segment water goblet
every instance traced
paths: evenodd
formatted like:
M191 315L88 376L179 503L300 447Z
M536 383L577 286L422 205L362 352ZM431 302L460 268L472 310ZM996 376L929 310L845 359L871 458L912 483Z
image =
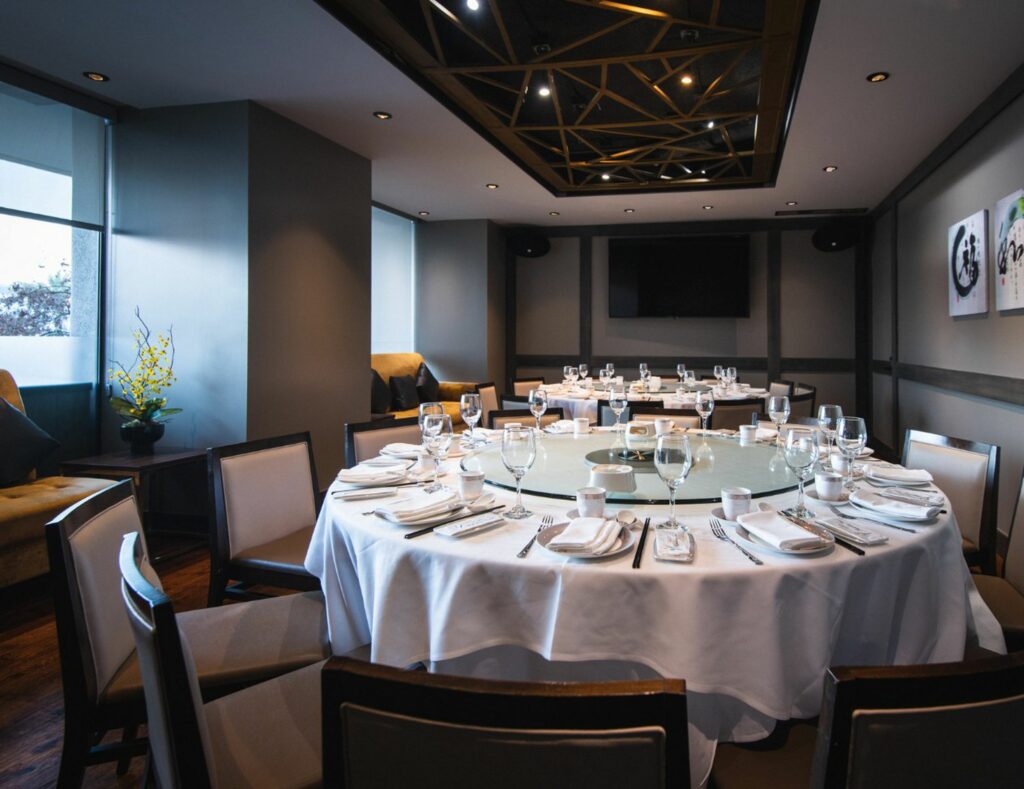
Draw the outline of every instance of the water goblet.
M606 363L605 368L608 372L610 378L615 378L615 365L611 362Z
M780 445L781 439L781 426L786 423L789 418L791 411L791 406L788 396L771 396L768 401L768 413L771 420L778 432L776 438L776 446Z
M482 415L482 407L480 395L477 393L466 393L461 396L460 401L460 413L463 419L469 426L469 439L471 443L475 443L475 427Z
M422 435L424 428L424 420L429 415L441 415L445 413L443 405L439 402L422 402L418 408L418 425ZM423 442L424 451L426 451L426 441Z
M580 363L577 367L580 380L587 378L589 372L589 368L588 364L584 363Z
M703 392L697 392L695 398L695 409L698 415L701 419L702 427L702 436L707 436L707 422L713 411L715 403L713 393L709 391Z
M601 368L598 372L599 381L602 388L607 391L608 390L611 377L611 374L607 368Z
M848 468L843 486L848 489L853 489L853 465L855 459L865 447L868 435L865 421L862 417L844 416L838 420L835 437L836 444L839 450L848 461Z
M535 433L532 429L523 427L519 425L509 425L503 430L501 446L501 459L506 468L514 477L516 484L516 501L515 506L504 514L505 519L521 519L529 517L532 513L525 508L522 503L521 485L522 479L533 464L536 457Z
M434 477L433 482L423 490L428 493L440 490L444 487L439 481L439 468L452 442L453 434L451 416L447 414L429 414L424 417L422 432L424 445L434 462Z
M696 385L696 374L694 370L687 369L684 373L683 378L683 384L687 389L692 390Z
M528 401L530 412L534 415L536 422L536 428L539 438L541 431L541 418L546 411L548 406L547 394L545 390L539 389L529 390Z
M735 385L738 379L738 375L737 368L731 366L726 369L725 374L726 384L729 389L732 389Z
M819 450L817 440L812 431L793 429L787 435L785 446L785 462L797 477L798 481L798 494L797 503L793 510L795 515L801 519L811 514L804 504L804 483L812 474L818 458Z
M574 366L569 366L567 376L568 382L570 386L574 385L578 381L579 375L579 370Z
M721 384L724 376L724 369L722 365L715 365L713 369L713 374L716 380Z
M828 453L825 458L830 459L839 419L843 418L843 414L841 406L833 404L823 404L819 407L817 416L819 427L826 437L828 448Z
M681 385L683 384L687 370L685 363L678 363L676 367L678 377Z
M642 389L645 393L649 391L649 383L651 376L651 371L648 369L640 369L640 378L642 386ZM642 368L646 367L646 365L642 365Z
M670 434L664 434L658 437L655 451L654 462L658 475L667 486L669 491L670 514L668 519L662 526L687 531L686 527L676 519L675 501L678 488L685 482L693 463L689 442L686 436Z
M565 365L563 368L563 384L567 386L570 382L569 375L571 370L573 369L571 365Z
M620 418L627 406L628 402L625 390L612 388L609 393L609 406L615 415L616 419L615 424L615 429L617 433L621 428L620 423Z

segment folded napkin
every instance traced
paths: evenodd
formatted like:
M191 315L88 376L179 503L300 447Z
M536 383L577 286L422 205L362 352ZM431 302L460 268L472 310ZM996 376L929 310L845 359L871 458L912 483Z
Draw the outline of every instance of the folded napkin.
M654 533L655 543L654 548L655 558L677 561L689 561L693 559L695 548L695 542L691 533L677 528L655 528Z
M343 490L336 490L332 491L333 498L341 500L356 500L388 497L396 495L399 490L394 487L376 487L372 488L362 488Z
M750 533L778 550L787 551L797 551L819 547L825 543L821 538L792 523L775 511L759 511L738 516L737 521Z
M382 455L377 457L371 458L361 461L360 466L369 467L384 467L405 469L411 465L408 461L408 459L391 456Z
M447 489L442 489L431 493L422 493L397 501L390 505L380 507L374 512L390 521L398 523L409 523L444 514L462 507L456 491Z
M548 543L548 548L555 551L600 555L608 551L615 544L622 526L615 519L607 520L600 518L576 518Z
M924 469L906 469L893 465L872 464L866 467L865 473L869 478L881 481L905 483L928 483L933 481L932 475Z
M574 424L573 420L562 419L549 424L544 427L545 432L556 434L569 433L574 433Z
M939 493L932 493L918 489L910 489L898 487L889 487L876 491L878 496L891 499L905 501L909 503L927 507L943 506L945 502L945 498L943 494Z
M876 513L892 517L924 520L934 518L939 514L940 506L922 506L881 496L877 493L863 489L859 489L850 494L850 501L856 505Z
M403 481L406 477L406 471L404 466L391 466L387 467L371 466L361 464L348 469L342 469L337 476L338 481L353 484L391 483Z
M425 452L421 444L397 443L391 443L383 447L380 451L380 455L389 455L395 457L415 458Z
M819 517L815 519L815 523L836 535L852 542L864 545L876 545L888 542L888 537L863 527L856 525L847 519L836 517Z
M768 390L764 388L759 388L751 387L746 390L746 392L751 395L761 395L766 394Z

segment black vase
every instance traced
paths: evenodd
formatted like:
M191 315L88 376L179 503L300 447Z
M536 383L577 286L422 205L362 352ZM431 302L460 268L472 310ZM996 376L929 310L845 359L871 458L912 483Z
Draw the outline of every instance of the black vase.
M133 422L120 425L120 437L129 444L131 455L149 455L154 453L153 444L163 436L166 426L160 422Z

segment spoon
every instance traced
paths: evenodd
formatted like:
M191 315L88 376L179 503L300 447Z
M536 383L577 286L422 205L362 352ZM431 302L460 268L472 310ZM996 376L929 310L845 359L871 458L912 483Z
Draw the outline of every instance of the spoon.
M626 509L615 514L615 519L624 527L631 529L639 525L639 520L634 512L631 510Z

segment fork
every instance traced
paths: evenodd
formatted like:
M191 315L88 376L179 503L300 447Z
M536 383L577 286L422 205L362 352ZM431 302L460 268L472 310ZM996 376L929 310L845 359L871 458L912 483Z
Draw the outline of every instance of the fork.
M709 519L713 534L719 539L731 544L744 554L750 561L757 565L763 565L763 561L732 540L726 533L722 524L718 518L710 515Z
M535 534L523 548L517 554L517 558L524 558L526 557L541 531L552 524L554 519L552 515L549 514L542 517L540 526Z
M916 533L915 529L908 528L872 519L872 523L877 523L880 525L905 532ZM834 505L828 504L828 508L841 518L849 520L860 520L860 518L848 514L841 511Z

